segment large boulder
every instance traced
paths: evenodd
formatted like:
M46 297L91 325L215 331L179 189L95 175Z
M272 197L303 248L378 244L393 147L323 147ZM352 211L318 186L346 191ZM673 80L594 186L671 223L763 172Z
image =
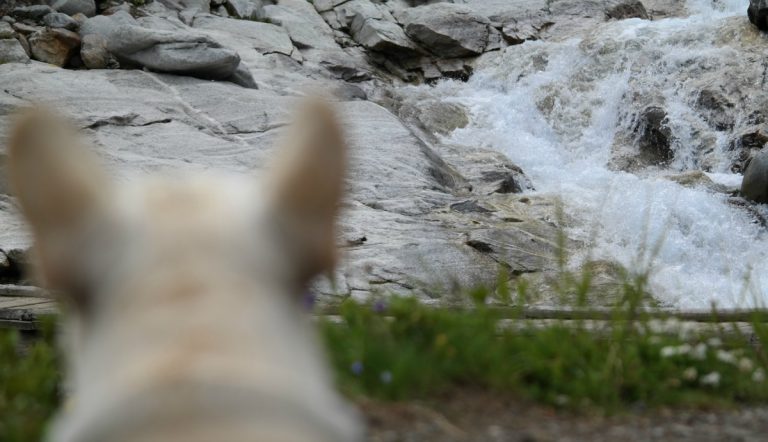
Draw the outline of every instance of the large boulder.
M353 21L351 30L354 40L366 48L375 51L389 53L400 56L409 55L416 53L417 49L415 45L407 36L401 27L396 23L389 21L373 18L366 18L362 16L357 16Z
M262 17L272 23L285 29L294 45L299 49L308 48L331 49L337 47L332 30L310 3L304 0L281 0L278 4L264 6L261 13Z
M437 56L451 58L478 55L484 52L489 43L490 27L490 21L464 5L444 3L421 6L405 10L401 18L407 35Z
M53 4L53 8L55 10L71 16L80 13L88 17L93 17L96 13L96 4L95 0L56 0Z
M6 63L29 63L29 57L18 40L14 38L9 38L7 39L0 39L0 65Z
M55 28L61 28L66 29L72 31L76 31L79 27L79 23L74 19L68 15L63 13L56 12L52 12L43 17L43 24L48 27Z
M63 29L53 28L48 28L31 34L28 39L32 56L34 59L62 67L66 65L72 56L76 54L81 44L81 40L77 33Z
M768 31L768 0L751 0L747 11L750 22L763 31Z
M768 150L762 150L753 157L747 166L742 183L741 194L748 199L760 203L768 203Z
M232 76L240 62L240 58L236 52L223 46L208 36L182 31L168 31L144 28L121 13L111 17L101 16L93 17L82 24L80 32L84 36L94 34L99 35L105 39L108 51L117 59L121 66L133 66L146 68L153 71L187 75L208 79L222 80Z

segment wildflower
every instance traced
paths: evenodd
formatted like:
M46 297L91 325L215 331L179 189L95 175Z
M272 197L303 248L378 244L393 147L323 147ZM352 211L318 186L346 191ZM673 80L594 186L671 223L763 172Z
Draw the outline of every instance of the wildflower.
M312 311L315 305L316 301L316 297L314 293L310 291L305 291L302 297L302 303L306 311Z
M351 372L356 376L359 376L363 371L364 367L362 362L360 361L355 361L351 364L350 368Z
M762 368L758 368L753 372L752 376L752 380L757 383L762 383L765 379L765 373L763 369Z
M696 379L698 375L697 369L694 367L690 367L685 370L684 370L682 374L682 378L687 381L692 381Z
M712 347L718 347L722 346L722 341L720 338L716 337L712 337L707 340L707 344Z
M706 358L707 350L707 345L703 343L698 343L693 349L691 353L691 357L696 360L703 360Z
M723 350L717 350L716 355L717 359L725 363L736 365L736 358L734 354L730 352Z
M385 312L387 308L387 305L385 301L381 300L377 300L372 304L372 309L374 312L379 314Z
M391 383L393 377L391 372L389 371L385 371L380 374L380 379L382 383L387 384Z
M662 357L666 358L681 355L685 355L691 352L692 348L689 344L683 344L678 346L666 346L662 348L660 353Z
M743 357L739 359L738 363L738 367L740 371L745 372L749 372L753 370L754 366L752 360L746 357Z
M706 385L710 386L715 387L719 385L721 376L718 372L712 372L705 375L700 378L700 382L702 385Z

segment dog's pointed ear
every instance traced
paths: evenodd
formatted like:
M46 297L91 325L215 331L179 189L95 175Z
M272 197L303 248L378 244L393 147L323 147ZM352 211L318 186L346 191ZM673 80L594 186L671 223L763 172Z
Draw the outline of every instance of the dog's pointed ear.
M279 218L281 240L287 247L292 265L299 272L295 276L301 284L319 273L332 270L336 260L336 219L344 189L344 178L347 166L347 149L339 122L330 104L319 99L308 99L302 104L295 121L279 150L277 162L268 179L272 207Z
M80 234L84 224L96 213L105 209L107 204L109 183L94 154L85 147L72 126L59 117L44 109L35 108L24 111L18 115L10 136L7 155L8 184L15 195L36 239L36 251L40 262L43 281L50 288L68 290L72 260L78 253L74 239Z

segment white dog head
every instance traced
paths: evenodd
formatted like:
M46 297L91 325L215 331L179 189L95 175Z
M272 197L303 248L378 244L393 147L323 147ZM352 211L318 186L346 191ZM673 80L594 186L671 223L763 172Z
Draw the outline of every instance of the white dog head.
M335 260L335 219L343 190L346 151L340 128L329 106L316 100L305 104L274 169L259 183L250 177L207 174L148 178L131 184L118 184L109 179L69 125L44 110L32 110L21 115L12 133L8 154L9 180L35 237L41 273L47 286L61 293L69 311L66 317L73 406L61 416L52 436L58 441L200 440L345 441L359 438L358 424L335 394L299 302L309 278L332 267Z

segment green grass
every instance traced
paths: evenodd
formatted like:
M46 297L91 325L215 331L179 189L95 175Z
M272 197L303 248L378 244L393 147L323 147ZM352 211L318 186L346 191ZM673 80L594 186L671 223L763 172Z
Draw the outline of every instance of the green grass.
M624 284L621 300L609 321L590 322L585 320L555 321L544 326L537 321L514 321L523 312L515 307L504 309L489 307L485 301L490 292L479 290L474 293L475 307L463 310L437 309L424 306L412 299L398 298L364 304L348 302L340 307L341 322L323 321L321 327L342 389L348 394L396 400L427 398L452 388L480 388L531 399L560 407L613 413L631 408L675 405L696 406L726 406L738 403L767 401L766 362L763 344L751 345L748 338L735 330L714 325L697 333L688 333L680 322L651 318L642 277ZM768 327L758 322L752 324L760 342L768 342ZM512 295L502 293L495 296L514 305ZM513 318L504 328L502 318Z
M647 301L643 278L636 278L624 284L610 320L597 323L584 320L554 321L543 327L540 322L515 320L523 314L522 306L529 295L522 284L513 294L504 281L494 293L480 289L471 291L467 308L432 308L410 298L391 297L364 303L347 301L336 307L337 316L318 321L341 391L350 396L390 400L431 399L453 389L475 388L579 411L609 413L659 406L728 407L740 403L768 403L768 382L765 378L768 364L763 343L768 342L768 325L755 321L752 325L758 344L754 344L735 329L717 325L699 333L686 332L678 323L668 320L664 331L649 312L659 313ZM38 441L53 411L60 404L58 359L51 343L51 327L46 327L41 338L25 346L16 331L0 330L0 441ZM573 277L571 291L576 290L579 299L586 294L588 283Z

